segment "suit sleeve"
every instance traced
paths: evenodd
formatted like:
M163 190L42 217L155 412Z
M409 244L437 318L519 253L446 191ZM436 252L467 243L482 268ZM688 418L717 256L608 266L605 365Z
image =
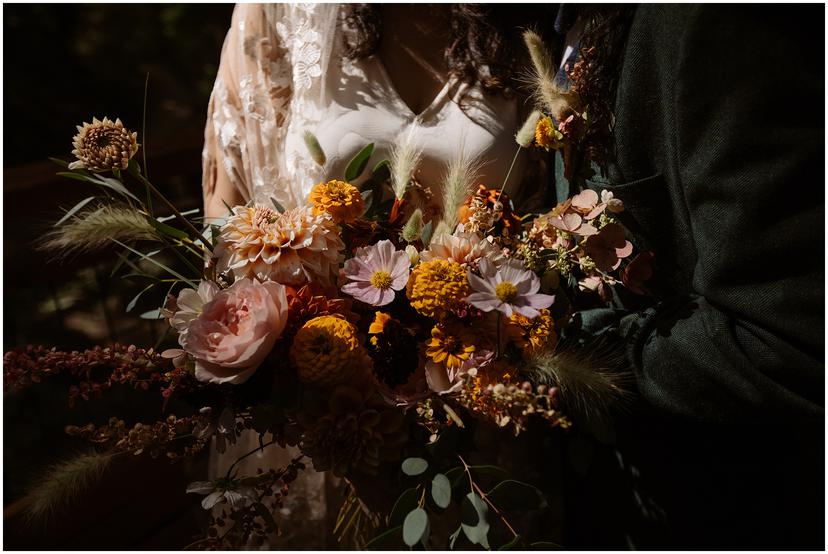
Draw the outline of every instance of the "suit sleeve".
M725 422L757 421L788 416L824 416L824 87L821 9L694 6L680 25L678 59L673 61L676 170L684 198L690 237L696 255L690 294L679 302L670 302L643 315L628 315L621 324L633 337L632 358L641 395L658 408L698 420Z

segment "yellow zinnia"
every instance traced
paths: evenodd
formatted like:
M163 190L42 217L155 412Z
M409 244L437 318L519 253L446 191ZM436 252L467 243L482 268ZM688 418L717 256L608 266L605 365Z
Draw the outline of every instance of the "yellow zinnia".
M532 352L536 352L548 347L553 347L558 339L554 329L554 321L548 309L540 309L540 315L534 318L528 318L518 313L514 313L509 319L506 331L508 338L519 348Z
M365 208L363 199L359 190L354 186L346 182L337 180L332 180L326 183L318 183L311 191L309 199L315 215L323 213L328 213L336 223L344 223L351 222L363 214Z
M345 382L361 367L370 366L370 360L358 340L355 325L337 316L327 315L310 319L297 333L291 348L290 355L297 369L299 379L302 383L318 386L330 386Z
M452 260L436 259L419 264L412 272L407 285L406 292L412 307L424 316L441 319L450 312L461 307L465 299L471 292L465 269L458 263Z

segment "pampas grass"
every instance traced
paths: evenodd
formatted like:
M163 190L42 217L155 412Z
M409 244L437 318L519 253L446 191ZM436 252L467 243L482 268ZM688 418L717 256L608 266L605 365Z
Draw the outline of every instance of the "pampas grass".
M610 409L624 400L628 394L624 387L630 380L631 376L624 366L625 355L622 349L603 344L595 344L587 347L568 347L557 350L544 351L529 360L527 370L531 379L538 384L558 387L565 409L588 419L599 419L607 415Z
M392 188L396 199L399 200L403 199L405 193L420 162L422 155L422 150L417 147L414 142L414 135L417 128L416 124L412 124L409 129L396 144L391 147L389 155L389 160Z
M90 253L109 245L112 238L122 242L133 241L157 241L159 238L156 231L141 212L128 208L103 206L76 216L44 236L38 248L43 251L53 254L56 258L62 258L74 253Z
M461 141L455 155L449 163L443 181L443 211L442 220L438 229L443 226L448 229L449 233L453 232L458 223L458 211L472 193L474 184L478 179L482 163L478 156L472 156L465 147L465 143ZM439 236L436 229L434 236Z
M93 452L79 455L74 458L55 464L45 471L25 496L26 505L24 509L25 515L29 522L42 522L55 516L60 509L76 501L82 494L90 489L99 482L110 463L112 456Z

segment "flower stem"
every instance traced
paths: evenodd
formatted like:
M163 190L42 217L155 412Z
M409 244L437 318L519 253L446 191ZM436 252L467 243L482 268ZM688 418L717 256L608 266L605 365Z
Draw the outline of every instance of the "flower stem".
M501 197L506 187L507 183L521 150L521 146L518 146L516 153L507 172L504 182L498 195L497 199L500 200Z

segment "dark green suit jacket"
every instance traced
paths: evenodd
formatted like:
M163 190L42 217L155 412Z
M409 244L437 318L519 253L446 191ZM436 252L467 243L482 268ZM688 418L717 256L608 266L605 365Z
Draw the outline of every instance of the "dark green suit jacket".
M594 333L613 334L626 341L639 397L617 418L611 463L596 455L591 474L572 478L569 547L710 548L823 548L824 511L824 18L822 6L641 5L633 18L622 62L616 102L615 157L607 178L588 183L593 188L611 190L628 207L623 219L639 248L656 251L655 276L650 284L659 301L645 310L597 311L584 319Z

